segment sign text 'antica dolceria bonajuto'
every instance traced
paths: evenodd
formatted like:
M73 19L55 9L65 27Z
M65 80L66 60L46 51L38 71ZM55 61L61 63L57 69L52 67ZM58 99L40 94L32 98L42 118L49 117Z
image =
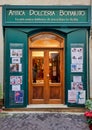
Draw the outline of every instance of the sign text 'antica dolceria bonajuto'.
M85 10L28 10L28 12L25 11L27 10L9 10L8 13L9 16L23 16L27 15L32 16L53 16L57 15L62 16L84 16L85 14Z

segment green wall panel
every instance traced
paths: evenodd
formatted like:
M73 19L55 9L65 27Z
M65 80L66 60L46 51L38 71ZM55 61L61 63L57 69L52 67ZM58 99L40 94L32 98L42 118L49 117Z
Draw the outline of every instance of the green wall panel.
M87 90L88 86L86 85L88 85L87 76L88 73L87 68L88 64L87 57L87 49L88 43L87 39L89 38L87 38L88 34L87 36L88 33L86 29L82 29L74 31L73 31L69 33L68 33L67 37L66 54L66 91L67 89L66 94L66 103L70 106L83 106L84 102L87 96ZM81 49L82 50L82 54L80 51L79 53L81 57L83 60L78 61L79 63L78 65L83 66L79 68L81 68L81 72L80 70L75 71L77 70L72 70L72 65L76 65L76 60L73 59L74 52L71 52L75 49L74 48L78 51L78 49ZM76 82L81 82L82 88L80 88L81 92L78 91L80 90L76 90L76 95L76 101L74 101L75 99L72 101L72 99L70 99L70 96L69 91L71 94L75 94L75 93L71 92L71 90L73 90L72 86L73 85L71 84ZM76 55L78 56L77 52ZM73 96L71 96L72 98L73 98ZM75 95L74 97L74 98L75 98ZM80 81L77 81L78 80ZM79 83L78 84L79 86Z
M48 28L6 28L5 31L5 44L4 49L5 53L4 70L4 81L5 103L5 107L8 108L26 107L28 103L28 60L28 46L27 48L28 42L28 37L29 37L37 33L46 31L55 33L61 36L65 39L65 104L67 104L69 106L84 106L84 103L80 103L85 99L79 101L79 99L75 98L78 99L74 102L75 101L70 101L69 96L69 91L71 91L72 90L71 83L75 81L72 80L76 80L74 78L78 77L80 81L81 80L83 88L82 87L82 92L86 93L85 94L84 96L86 99L87 95L88 83L87 76L88 72L87 68L88 64L87 54L88 38L88 31L87 29L73 28ZM78 48L82 48L83 54L83 62L81 63L82 67L82 71L81 72L79 71L73 72L71 69L72 59L72 55L71 50L74 49L75 47L78 51ZM19 67L20 69L16 72L13 71L15 70L12 70L13 65L17 59L18 61ZM13 80L18 80L19 77L22 80L21 83L20 83L16 85L15 81ZM13 49L15 53L18 53L19 50L21 54L22 52L21 56L17 56L17 54L13 54ZM75 95L77 96L79 94Z
M27 34L24 33L24 32L16 30L17 29L12 29L6 28L5 31L5 61L4 65L5 65L4 77L4 81L5 97L5 107L23 107L27 105L27 73Z

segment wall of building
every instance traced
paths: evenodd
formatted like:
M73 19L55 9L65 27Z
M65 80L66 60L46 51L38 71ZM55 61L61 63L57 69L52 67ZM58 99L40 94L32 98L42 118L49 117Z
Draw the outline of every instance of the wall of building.
M20 0L22 1L16 0L0 0L0 5L5 4L14 4L12 5L16 4L15 5L21 4L19 5L90 5L90 1L92 0L75 0L77 1L71 0L54 0L56 1L50 0L44 0L46 1L42 0Z
M91 25L90 38L90 47L89 45L90 49L90 98L92 98L92 0L90 0L91 10Z
M2 22L2 7L0 7L0 97L2 100L3 96L2 94L3 90L3 46L4 48L3 43L4 43L3 39L3 35Z
M90 49L90 96L92 99L92 35L91 33L90 40L90 47L89 45Z
M4 4L11 5L91 5L91 0L75 0L77 1L71 0L54 0L56 1L50 0L44 0L46 1L42 0L20 0L22 1L16 0L0 0L0 87L1 85L0 90L0 98L3 98L2 91L3 93L3 46L4 48L3 43L4 43L3 36L2 21L2 5L6 5ZM91 65L92 67L92 45L91 43L90 45L90 56L91 54L90 59L90 71L92 72ZM91 72L90 74L91 78L90 79L90 83L91 87L90 90L92 92L92 87L91 83L92 85L92 74ZM92 99L92 93L90 95ZM92 43L92 39L90 40L91 42Z

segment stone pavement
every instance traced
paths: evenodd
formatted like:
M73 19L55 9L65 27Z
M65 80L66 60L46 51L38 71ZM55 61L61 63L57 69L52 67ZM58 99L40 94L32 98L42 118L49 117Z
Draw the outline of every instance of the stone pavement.
M86 119L82 113L71 113L55 112L24 112L20 113L16 112L17 113L13 112L13 113L11 112L7 113L1 112L0 115L0 130L89 130L88 126L86 122Z

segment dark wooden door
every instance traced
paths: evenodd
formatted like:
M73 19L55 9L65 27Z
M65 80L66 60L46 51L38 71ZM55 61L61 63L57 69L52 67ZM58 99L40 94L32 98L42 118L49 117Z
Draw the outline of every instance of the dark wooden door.
M63 74L64 70L63 65L63 49L30 49L29 54L30 55L29 62L29 103L34 104L59 104L63 103L64 96L63 92L64 92Z

